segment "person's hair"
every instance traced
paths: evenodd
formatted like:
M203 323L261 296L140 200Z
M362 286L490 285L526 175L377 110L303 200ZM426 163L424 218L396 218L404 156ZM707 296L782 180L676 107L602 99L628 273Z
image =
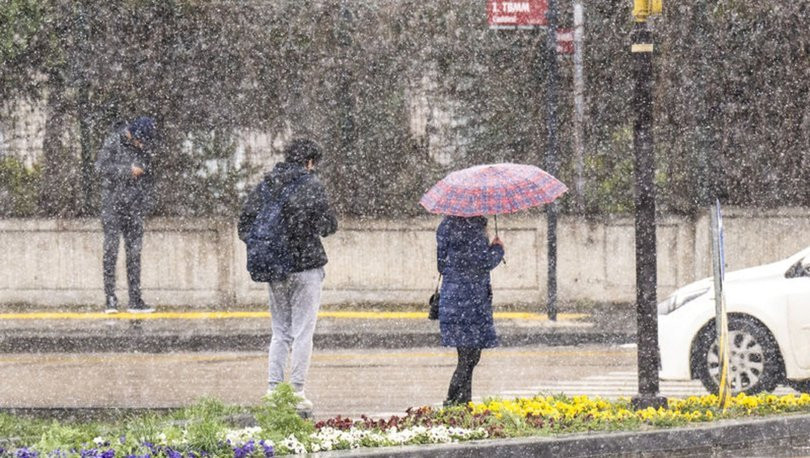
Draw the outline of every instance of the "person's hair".
M322 153L319 147L314 141L307 139L295 139L284 149L284 162L302 165L306 165L309 160L311 160L315 163L318 163L322 157Z

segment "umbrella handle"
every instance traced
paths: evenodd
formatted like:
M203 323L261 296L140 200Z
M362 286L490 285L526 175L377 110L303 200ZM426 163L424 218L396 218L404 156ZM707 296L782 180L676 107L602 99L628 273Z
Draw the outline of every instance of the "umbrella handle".
M492 216L494 216L495 235L496 238L500 238L498 236L498 229L497 218L497 214ZM502 262L505 266L507 264L505 258L506 257L502 258Z

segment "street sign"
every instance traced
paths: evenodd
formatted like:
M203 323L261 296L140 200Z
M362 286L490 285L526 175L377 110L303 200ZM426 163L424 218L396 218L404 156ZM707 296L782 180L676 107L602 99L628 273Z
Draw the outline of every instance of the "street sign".
M548 0L512 0L508 1L494 0L487 0L487 17L490 28L526 28L545 27L547 23L546 15L548 7Z
M556 49L558 54L574 54L574 30L571 28L562 28L557 30L556 38L557 40L557 44Z

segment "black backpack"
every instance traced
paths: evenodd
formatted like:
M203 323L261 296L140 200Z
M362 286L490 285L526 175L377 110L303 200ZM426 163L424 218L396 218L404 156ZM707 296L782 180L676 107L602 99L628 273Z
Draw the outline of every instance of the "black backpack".
M259 191L263 204L252 225L245 241L247 252L247 269L254 281L261 282L282 281L288 277L294 266L293 254L291 251L289 233L283 213L284 205L297 187L305 181L306 175L282 189L278 196L274 196L266 181L262 181L259 186Z

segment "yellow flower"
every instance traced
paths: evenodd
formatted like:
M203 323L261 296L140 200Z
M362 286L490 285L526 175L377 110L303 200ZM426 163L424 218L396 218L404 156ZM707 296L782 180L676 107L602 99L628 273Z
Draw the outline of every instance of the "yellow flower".
M537 396L529 398L501 399L489 399L482 403L469 403L472 414L479 414L489 410L497 419L511 414L522 419L530 416L557 420L590 419L607 422L622 421L635 418L645 422L671 421L686 422L712 421L717 418L715 410L718 406L718 397L712 394L700 396L690 396L684 399L672 398L668 400L667 406L656 409L651 408L635 411L629 408L629 399L608 400L597 397L591 398L581 395L568 398L561 396ZM793 411L810 406L810 394L777 396L769 394L751 395L741 393L731 398L729 407L731 416L750 414L755 410L782 411Z

